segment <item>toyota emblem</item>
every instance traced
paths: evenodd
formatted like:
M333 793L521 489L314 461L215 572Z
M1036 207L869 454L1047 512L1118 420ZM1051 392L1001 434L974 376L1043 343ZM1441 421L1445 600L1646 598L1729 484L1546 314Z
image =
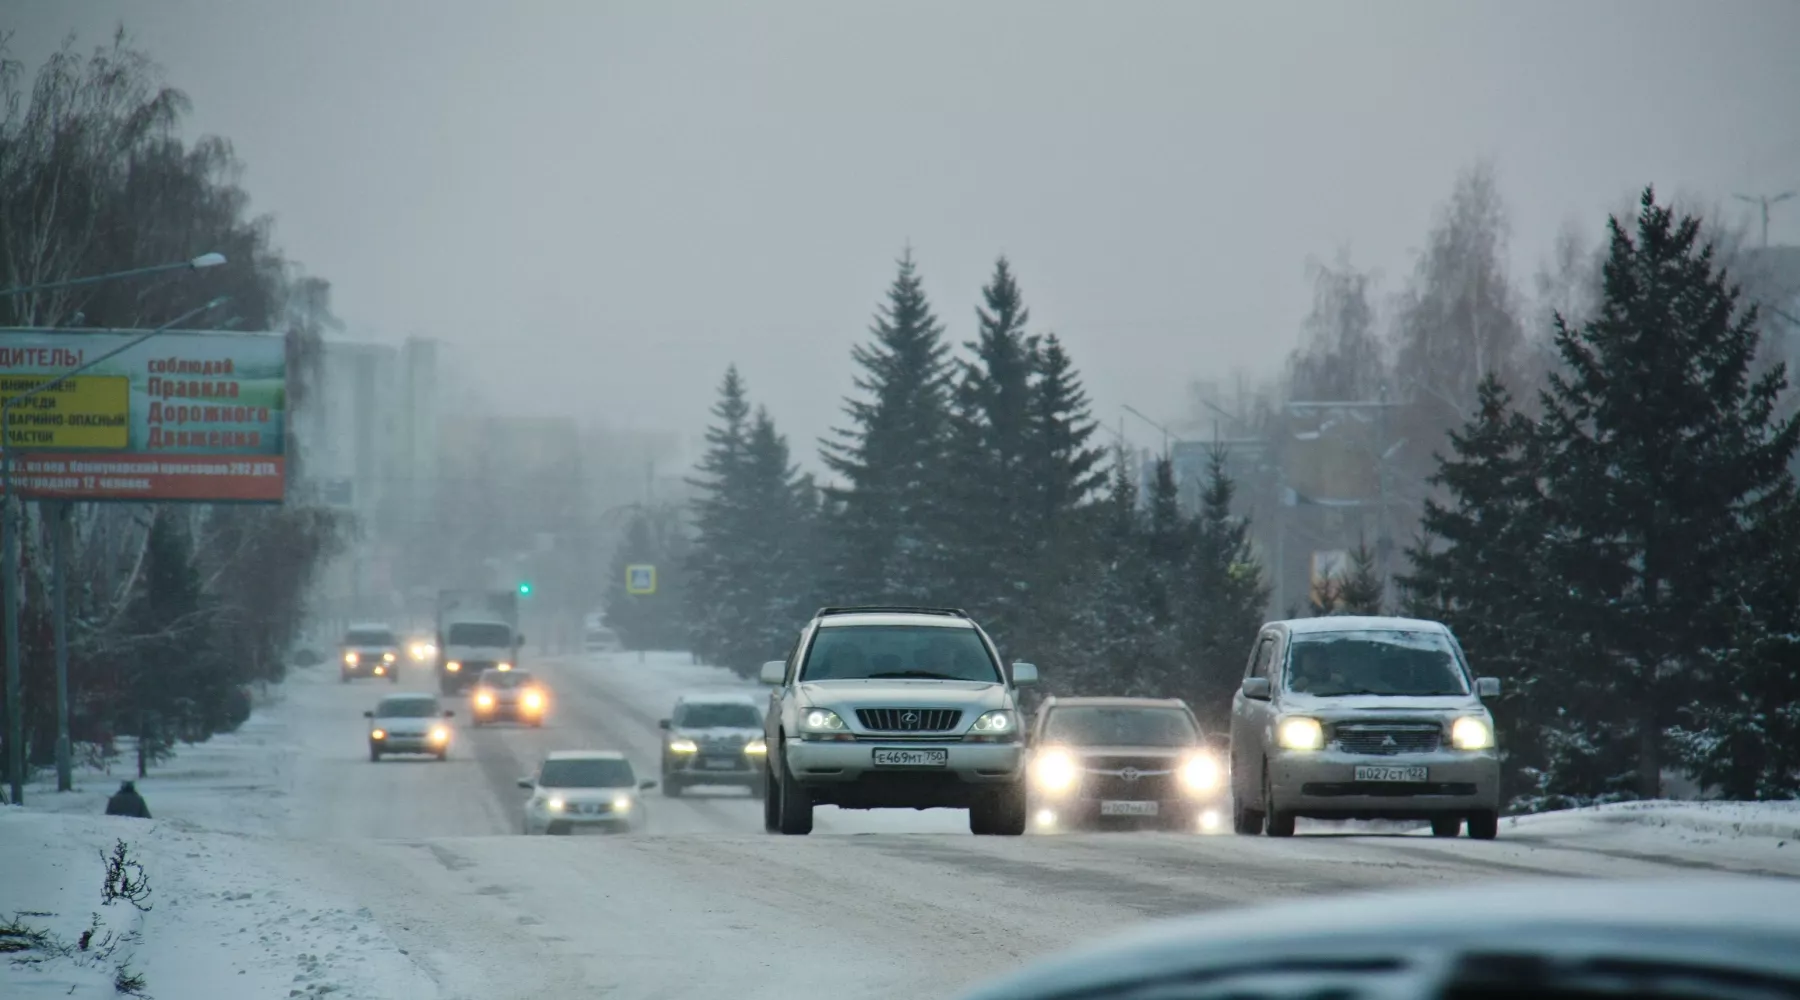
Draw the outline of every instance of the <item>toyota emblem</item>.
M1136 769L1131 767L1127 767L1120 772L1120 777L1127 782L1134 782L1138 780L1140 776L1140 772Z
M902 713L901 718L902 724L910 726L917 725L919 721L919 714L913 710Z

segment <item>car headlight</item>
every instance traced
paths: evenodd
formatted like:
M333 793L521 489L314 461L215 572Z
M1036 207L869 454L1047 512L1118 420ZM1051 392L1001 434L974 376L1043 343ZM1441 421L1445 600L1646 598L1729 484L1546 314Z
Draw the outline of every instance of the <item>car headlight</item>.
M1472 716L1456 718L1451 728L1452 745L1459 750L1479 750L1492 748L1494 744L1492 729L1484 719Z
M491 708L494 703L494 696L486 691L476 693L474 700L475 704L478 708Z
M1318 750L1324 747L1324 733L1322 725L1318 719L1307 717L1292 717L1281 721L1278 730L1278 743L1283 749L1298 750Z
M357 653L352 651L344 653L344 664L352 666L358 665L359 657Z
M510 671L513 665L509 662L500 662L496 664L496 669L502 671Z
M446 742L449 738L450 734L448 729L440 724L432 728L429 733L429 739L434 743L441 743Z
M695 741L687 738L677 738L670 741L669 746L670 752L678 754L689 754L696 753L698 748Z
M970 730L972 736L994 739L1005 739L1013 736L1017 728L1013 712L1006 710L995 710L984 713L976 720Z
M839 733L847 731L847 726L838 714L830 710L818 708L806 709L801 718L801 730L806 733Z
M529 711L536 711L542 709L544 704L543 696L540 692L534 691L527 691L522 695L521 700L522 706Z
M374 740L384 740L388 734L383 729L377 728L370 731L370 738Z
M612 802L612 808L614 812L626 812L630 810L632 805L632 801L630 797L625 795L619 795L614 798Z
M395 654L391 652L383 653L383 661L386 663L393 663L396 659Z
M1197 753L1185 760L1179 768L1179 778L1183 787L1191 793L1201 793L1210 792L1218 788L1221 782L1221 768L1213 756L1206 753Z
M460 662L456 661L448 661L445 665L445 669L449 672L459 672L462 666Z
M765 739L759 737L747 741L742 751L748 755L759 755L766 754L767 748Z
M1064 750L1049 750L1037 756L1031 767L1032 778L1041 790L1053 793L1060 793L1068 790L1074 786L1079 776L1079 769L1073 756Z
M545 803L547 810L551 812L562 812L565 808L566 804L563 798L552 796Z

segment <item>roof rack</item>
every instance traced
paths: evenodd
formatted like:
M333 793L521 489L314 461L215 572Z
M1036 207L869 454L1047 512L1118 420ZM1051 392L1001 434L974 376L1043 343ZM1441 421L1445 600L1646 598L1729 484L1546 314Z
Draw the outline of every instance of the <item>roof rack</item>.
M852 614L905 613L916 614L927 614L967 618L967 613L961 609L955 608L889 605L870 605L868 606L856 606L822 607L815 613L815 617L821 617Z

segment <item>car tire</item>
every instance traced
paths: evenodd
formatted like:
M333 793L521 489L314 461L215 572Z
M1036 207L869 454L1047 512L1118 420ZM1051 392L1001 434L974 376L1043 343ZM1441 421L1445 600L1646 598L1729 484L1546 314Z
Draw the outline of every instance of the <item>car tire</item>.
M340 671L340 679L341 683L348 684L351 679L350 673L344 671Z
M1433 836L1441 838L1453 838L1459 836L1462 831L1463 823L1463 818L1457 814L1448 816L1436 816L1431 818L1430 823Z
M437 761L442 762L447 761L447 750L439 752L435 755Z
M777 786L777 825L779 833L790 836L807 835L811 833L814 825L814 807L809 794L794 778L786 763L783 746L778 763L781 776Z
M763 805L764 827L766 833L776 833L779 827L778 806L779 787L772 774L772 761L766 759L763 771L763 784L764 790Z
M387 674L390 684L397 684L399 679L397 670L389 669Z
M546 825L545 834L553 836L568 836L571 832L571 828L567 823L553 822Z
M1296 816L1291 812L1279 810L1275 807L1272 791L1272 784L1269 778L1265 764L1263 783L1263 803L1266 813L1265 832L1268 837L1284 838L1293 836L1296 829Z
M1024 834L1027 824L1026 786L1020 782L1005 787L976 801L969 810L970 833L978 835L1016 836Z
M767 800L768 794L768 785L766 779L759 778L752 781L747 787L753 797L760 800Z
M670 798L680 798L684 790L678 779L665 773L662 783L662 791L664 796Z
M1467 818L1467 826L1468 836L1473 839L1484 840L1491 840L1496 838L1498 833L1499 819L1498 812L1484 810L1469 814Z
M372 747L371 747L369 752L370 762L380 763L382 755L381 751Z

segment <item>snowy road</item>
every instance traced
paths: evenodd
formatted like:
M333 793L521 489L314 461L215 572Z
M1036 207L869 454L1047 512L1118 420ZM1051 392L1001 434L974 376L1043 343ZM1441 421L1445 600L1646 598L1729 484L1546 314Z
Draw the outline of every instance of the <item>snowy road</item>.
M645 775L655 775L660 718L681 686L719 677L672 657L625 657L540 664L554 691L555 715L545 729L462 727L450 761L367 761L361 712L391 687L301 675L244 738L265 747L266 767L239 780L220 772L217 794L173 800L157 823L176 824L186 838L214 837L219 846L168 858L227 857L239 890L304 890L312 913L337 914L359 943L327 960L304 950L268 917L237 932L289 944L310 976L334 978L343 994L516 998L565 995L790 997L826 991L849 997L947 996L982 978L1140 920L1280 897L1371 887L1550 874L1584 878L1706 870L1800 875L1800 849L1768 837L1568 816L1506 824L1496 842L1322 832L1289 840L1164 834L970 837L961 813L842 813L825 809L811 838L763 835L758 803L736 789L669 799L651 792L649 831L633 836L522 837L517 834L523 792L514 785L548 749L583 747L623 748ZM400 961L407 974L360 975L358 963ZM409 675L399 689L427 689L428 679Z

